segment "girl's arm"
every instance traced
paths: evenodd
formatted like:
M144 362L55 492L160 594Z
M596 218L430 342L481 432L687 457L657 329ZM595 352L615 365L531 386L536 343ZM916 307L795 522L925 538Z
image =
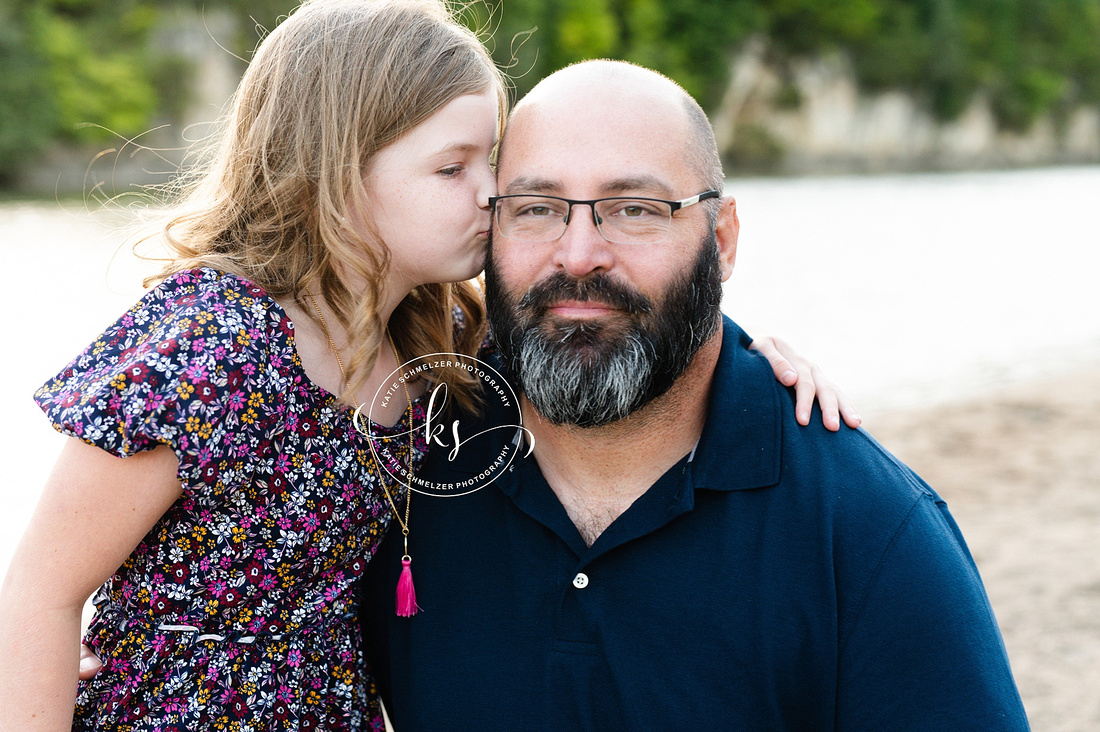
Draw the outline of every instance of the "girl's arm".
M861 423L861 417L847 396L829 381L817 366L803 358L786 343L777 338L765 336L754 340L749 346L758 351L767 358L777 379L786 386L794 386L796 393L796 419L802 426L808 425L815 396L821 409L823 425L831 431L839 430L841 416L848 427L857 428Z
M176 475L178 460L170 447L160 446L124 459L70 437L56 463L9 568L0 595L0 730L70 730L76 691L81 610L90 593L112 575L183 491Z

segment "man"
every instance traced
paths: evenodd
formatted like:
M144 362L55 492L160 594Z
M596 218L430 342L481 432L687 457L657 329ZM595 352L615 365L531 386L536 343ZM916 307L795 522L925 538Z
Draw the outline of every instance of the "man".
M364 630L366 646L397 730L600 730L696 729L793 730L1020 730L1028 727L1001 639L973 561L942 499L863 432L796 427L791 394L774 383L765 361L745 349L749 338L719 312L721 285L733 268L739 226L734 200L715 196L723 180L710 128L698 106L675 84L645 69L614 62L588 62L551 75L516 107L502 145L486 296L505 374L521 393L522 421L533 439L533 452L484 489L455 498L416 498L411 527L420 614L395 618L392 603L404 546L393 532L367 570ZM500 447L467 448L451 463L445 450L434 450L422 475L435 481L476 469ZM483 419L492 424L500 412L490 404Z

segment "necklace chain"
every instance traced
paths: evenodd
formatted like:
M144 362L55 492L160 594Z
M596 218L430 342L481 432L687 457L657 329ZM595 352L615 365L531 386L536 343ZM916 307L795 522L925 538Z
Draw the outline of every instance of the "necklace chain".
M409 520L411 504L411 489L406 482L406 496L404 518L400 514L392 495L386 484L373 443L371 435L367 434L366 438L372 454L375 472L394 514L401 526L405 542L405 557L408 557ZM317 301L310 290L306 287L306 292L318 316L321 325L339 369L346 389L350 390L350 383L343 363L322 311ZM385 333L398 364L402 362L387 326ZM362 407L352 394L351 399L356 409L353 419L353 427L361 412ZM412 417L412 400L406 383L402 381L410 409L410 420ZM409 433L408 457L411 473L412 449L412 429ZM395 477L395 485L400 483Z

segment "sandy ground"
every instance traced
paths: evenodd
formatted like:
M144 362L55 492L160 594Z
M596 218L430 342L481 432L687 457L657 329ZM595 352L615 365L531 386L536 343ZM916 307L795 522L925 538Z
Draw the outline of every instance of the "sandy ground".
M948 501L977 561L1002 630L1017 682L1034 730L1038 732L1083 732L1100 729L1100 363L1061 378L1010 387L973 401L874 415L865 425L880 441L919 473Z

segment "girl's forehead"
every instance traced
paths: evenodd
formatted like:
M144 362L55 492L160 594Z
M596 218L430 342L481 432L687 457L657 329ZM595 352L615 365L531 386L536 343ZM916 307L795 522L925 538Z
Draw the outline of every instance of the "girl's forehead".
M499 108L496 95L490 92L480 94L460 96L450 101L425 120L407 132L394 145L404 142L408 145L426 148L421 151L431 155L437 151L452 150L459 151L496 145L498 130Z

